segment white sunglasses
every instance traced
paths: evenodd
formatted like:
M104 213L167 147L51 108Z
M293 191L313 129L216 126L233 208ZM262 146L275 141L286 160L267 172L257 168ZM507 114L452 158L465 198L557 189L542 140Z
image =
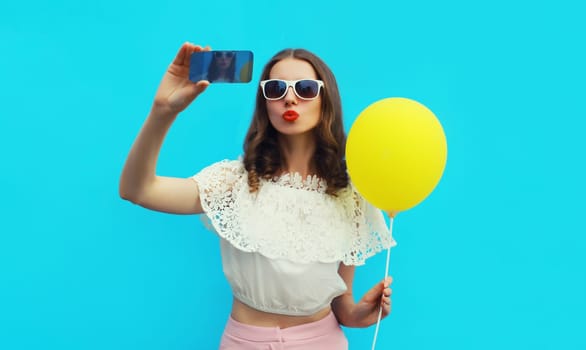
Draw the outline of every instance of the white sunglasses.
M291 80L271 79L261 81L260 84L264 97L268 100L278 100L283 98L287 93L289 87L293 87L293 90L296 96L303 100L312 100L318 98L320 89L324 86L324 81L312 79Z

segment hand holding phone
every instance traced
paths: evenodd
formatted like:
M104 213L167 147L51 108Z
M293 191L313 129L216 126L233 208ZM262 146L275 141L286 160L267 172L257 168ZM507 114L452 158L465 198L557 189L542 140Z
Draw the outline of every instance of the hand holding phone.
M253 64L253 54L251 51L225 50L216 50L214 51L206 51L192 52L190 59L190 64L189 79L193 82L197 82L201 80L207 80L211 83L247 83L251 81Z
M210 82L204 80L193 84L189 79L189 74L190 60L192 53L204 51L206 49L192 43L186 42L181 47L162 78L154 98L153 105L153 112L170 116L175 116L183 110L200 94L206 89Z

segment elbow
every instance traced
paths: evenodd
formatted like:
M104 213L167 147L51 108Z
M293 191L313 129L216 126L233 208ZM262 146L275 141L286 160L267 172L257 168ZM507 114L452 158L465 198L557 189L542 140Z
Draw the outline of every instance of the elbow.
M331 304L332 311L334 314L340 325L350 328L360 328L363 326L357 325L354 314L355 308L355 304L351 293L344 293L333 300Z
M119 187L118 189L120 198L131 202L138 205L143 206L144 202L149 198L149 189L152 187L150 182L140 182L135 179L129 179L121 178L119 183Z
M135 200L133 200L134 197L129 193L121 189L119 189L119 195L121 199L129 201L135 203Z
M136 191L132 191L128 186L124 186L121 182L119 188L119 195L121 199L132 202L133 204L137 204L139 201Z

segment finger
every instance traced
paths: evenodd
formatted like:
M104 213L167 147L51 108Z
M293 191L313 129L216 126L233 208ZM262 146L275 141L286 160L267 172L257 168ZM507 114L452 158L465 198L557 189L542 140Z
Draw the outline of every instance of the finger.
M391 283L392 285L393 279L391 276L387 276L389 277L384 278L382 282L383 282L384 287L386 288L390 286Z
M383 313L383 315L386 315L390 313L391 305L391 301L390 297L382 297L381 300L381 305Z
M190 64L191 56L194 51L195 45L192 45L194 44L188 42L187 44L186 42L186 48L185 53L180 64L184 66L189 66Z
M189 45L189 43L185 42L181 47L178 52L173 62L173 64L182 65L186 55L187 57L187 52Z
M186 66L190 66L191 56L194 52L199 52L203 50L201 46L192 44L193 43L188 43L188 48L185 56L183 59L183 65Z
M389 296L392 294L392 289L390 288L385 288L383 291L383 295L388 297Z
M181 47L178 52L175 59L174 58L173 64L184 66L188 66L190 61L191 55L193 52L202 50L201 46L195 45L191 43L187 42L185 42Z
M369 290L364 296L363 299L364 300L368 302L376 302L381 295L381 293L384 288L382 284L383 283L377 283L374 287Z
M384 317L388 315L389 313L390 315L391 308L390 304L388 305L384 304L382 307L382 317Z

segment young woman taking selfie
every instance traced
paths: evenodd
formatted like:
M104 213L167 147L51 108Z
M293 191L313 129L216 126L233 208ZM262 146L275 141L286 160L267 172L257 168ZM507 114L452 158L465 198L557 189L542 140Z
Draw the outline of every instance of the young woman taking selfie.
M241 159L220 161L199 171L191 179L156 175L157 159L166 134L178 115L206 90L210 83L204 80L194 83L189 80L190 54L208 49L185 42L165 73L154 98L151 110L130 151L121 176L119 189L121 197L148 209L177 214L205 214L219 237L223 268L233 294L233 305L220 344L220 349L348 349L348 342L340 326L365 327L375 324L381 305L383 317L389 314L391 303L390 277L378 282L356 302L352 290L355 265L361 265L369 257L394 244L386 226L382 212L367 203L353 187L347 174L344 157L345 138L340 97L334 75L320 58L304 49L286 49L276 54L264 67L257 92L255 108L245 140Z

